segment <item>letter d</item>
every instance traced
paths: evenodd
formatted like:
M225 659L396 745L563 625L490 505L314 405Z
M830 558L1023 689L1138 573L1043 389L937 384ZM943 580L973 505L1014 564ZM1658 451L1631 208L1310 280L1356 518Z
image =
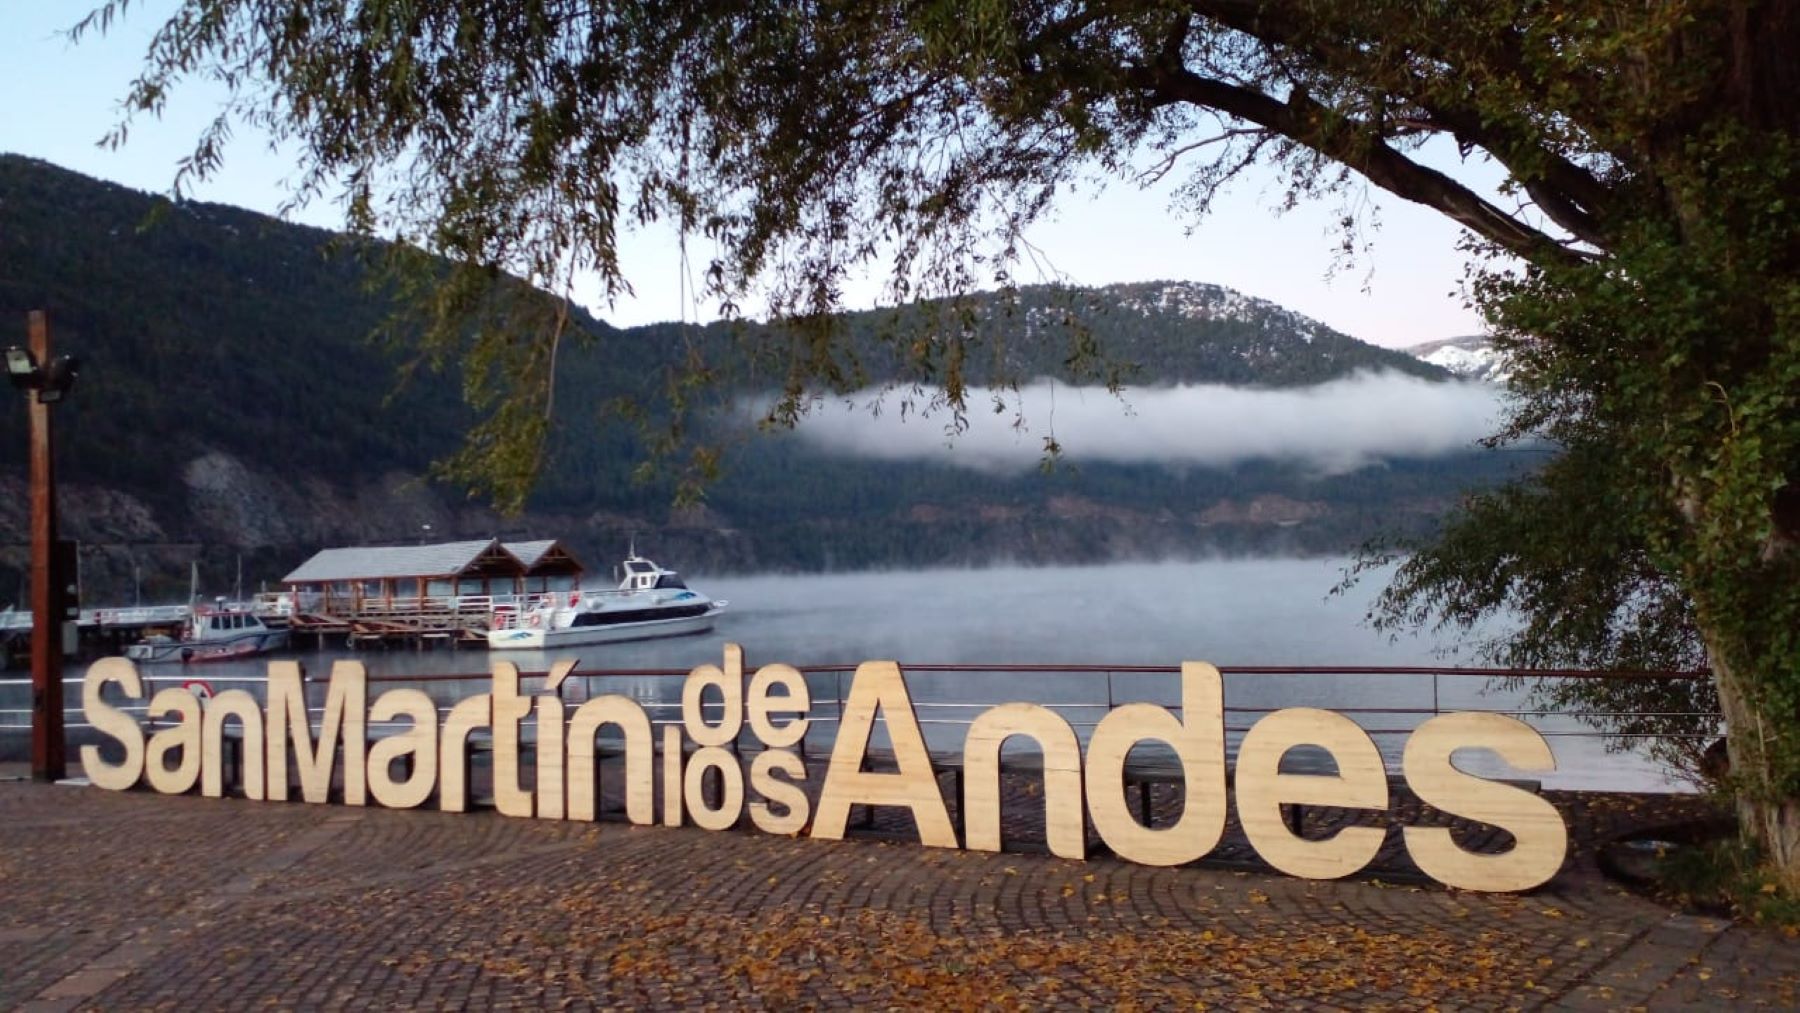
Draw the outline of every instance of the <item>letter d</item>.
M1102 840L1122 859L1149 865L1178 865L1197 860L1215 848L1224 830L1227 808L1222 679L1214 665L1197 662L1182 663L1182 719L1162 708L1142 703L1118 707L1100 721L1091 738L1087 755L1086 787L1088 808ZM1137 742L1161 739L1174 749L1182 769L1185 796L1180 820L1168 828L1154 829L1139 823L1129 810L1123 776L1126 757Z

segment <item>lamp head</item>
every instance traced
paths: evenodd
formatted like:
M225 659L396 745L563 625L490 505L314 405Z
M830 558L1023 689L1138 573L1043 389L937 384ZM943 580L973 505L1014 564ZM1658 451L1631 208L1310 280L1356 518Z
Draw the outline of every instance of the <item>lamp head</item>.
M38 395L39 402L47 404L61 401L72 388L81 367L80 358L72 356L59 356L45 366Z
M38 365L30 349L18 346L13 346L6 349L4 353L7 375L15 387L28 388L33 385L38 373Z

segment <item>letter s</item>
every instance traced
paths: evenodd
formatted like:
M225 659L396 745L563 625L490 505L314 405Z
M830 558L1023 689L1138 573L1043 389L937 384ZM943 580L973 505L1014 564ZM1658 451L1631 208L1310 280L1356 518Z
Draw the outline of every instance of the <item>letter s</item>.
M1459 847L1445 828L1405 827L1403 835L1408 852L1422 871L1447 885L1468 890L1499 892L1529 890L1551 879L1562 866L1567 850L1567 829L1560 814L1549 801L1527 790L1461 772L1451 764L1452 753L1463 748L1488 748L1518 770L1554 772L1556 763L1547 742L1535 729L1516 719L1493 713L1466 712L1441 715L1420 724L1405 744L1402 769L1408 786L1424 802L1450 815L1494 825L1514 835L1516 845L1507 853L1492 855L1472 853Z
M143 684L134 664L129 659L114 657L96 661L88 670L83 681L83 711L88 723L98 731L115 739L123 745L125 754L123 761L115 766L102 759L100 745L83 745L80 753L83 769L94 786L115 790L125 790L134 786L144 771L145 739L141 728L133 717L105 702L101 691L107 682L118 682L131 699L143 699Z

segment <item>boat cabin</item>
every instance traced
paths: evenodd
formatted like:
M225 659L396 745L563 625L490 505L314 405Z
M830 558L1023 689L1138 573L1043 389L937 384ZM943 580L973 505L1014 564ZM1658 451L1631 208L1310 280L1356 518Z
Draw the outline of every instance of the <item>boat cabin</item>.
M239 609L215 610L202 607L192 614L191 629L196 638L225 636L247 630L263 630L267 628L260 618L252 612Z
M621 590L686 589L686 585L676 572L664 569L655 563L641 557L633 556L623 561L624 576L619 586Z

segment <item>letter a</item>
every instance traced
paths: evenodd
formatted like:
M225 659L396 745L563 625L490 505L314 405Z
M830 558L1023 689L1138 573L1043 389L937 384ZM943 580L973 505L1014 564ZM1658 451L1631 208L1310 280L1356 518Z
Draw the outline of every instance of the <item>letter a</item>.
M822 789L812 836L835 840L843 838L851 804L906 806L912 811L923 845L956 848L957 841L900 668L895 661L866 662L858 668L844 706L839 729ZM898 773L864 772L862 766L878 708L883 715L898 767Z

